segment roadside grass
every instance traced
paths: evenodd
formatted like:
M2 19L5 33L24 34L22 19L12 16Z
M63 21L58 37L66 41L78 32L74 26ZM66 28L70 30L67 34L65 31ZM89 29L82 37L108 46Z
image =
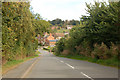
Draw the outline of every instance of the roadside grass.
M8 71L15 68L16 67L26 61L27 61L31 59L39 56L39 54L42 54L38 51L36 51L34 56L27 57L23 59L17 60L8 61L8 62L3 65L2 66L2 74L4 74Z
M92 58L79 55L65 55L67 56L63 55L56 55L56 56L61 57L70 58L71 59L82 60L90 62L99 64L103 65L108 66L119 68L120 68L119 64L120 66L120 64L118 59L113 59L115 58L105 60L99 59L94 59ZM55 55L55 53L53 54Z
M48 48L43 48L43 50L49 51L50 49L50 47L46 47Z

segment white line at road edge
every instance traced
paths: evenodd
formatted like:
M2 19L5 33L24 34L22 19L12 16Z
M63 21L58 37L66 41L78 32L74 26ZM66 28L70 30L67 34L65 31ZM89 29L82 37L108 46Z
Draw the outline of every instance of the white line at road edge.
M65 64L67 65L73 69L74 69L74 67L66 63Z
M39 56L33 63L26 71L22 76L21 78L25 78L29 72L37 62L39 60Z
M93 79L87 75L82 72L81 73L81 74L92 80L95 80Z

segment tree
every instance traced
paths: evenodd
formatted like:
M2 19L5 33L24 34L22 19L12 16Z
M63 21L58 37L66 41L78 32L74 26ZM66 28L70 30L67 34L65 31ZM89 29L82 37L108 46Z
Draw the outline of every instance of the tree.
M103 2L99 3L95 2L95 5L88 5L87 3L88 10L87 10L90 16L86 17L82 16L84 17L83 20L83 21L87 21L84 23L86 23L85 27L86 33L86 40L88 40L92 48L94 46L92 45L96 43L101 44L103 42L109 47L111 43L112 42L116 44L117 42L118 44L120 40L119 31L120 29L117 24L119 23L118 19L119 7L119 2L114 3L110 3L108 6L107 4Z
M58 56L64 49L65 45L65 38L61 38L59 41L59 42L56 43L56 49L55 50Z
M68 24L71 25L79 25L80 23L80 21L76 20L72 19L74 20L70 20Z
M50 26L52 25L48 22L42 19L39 14L35 14L35 16L33 18L33 24L35 27L36 37L38 33L39 34L42 36L43 36L43 33L51 31L50 30Z
M101 46L100 48L102 48L102 46L101 45L104 44L106 45L109 51L108 52L110 51L111 43L114 43L116 45L120 44L120 26L119 28L120 24L120 20L119 16L120 10L119 11L120 5L120 1L118 2L110 2L108 6L105 2L99 2L101 3L95 2L95 5L90 4L86 4L87 8L88 8L87 11L89 15L87 16L82 16L80 20L80 25L75 27L71 29L70 34L70 36L66 39L65 43L66 42L64 46L66 46L63 48L69 50L75 54L77 52L76 48L80 48L78 50L84 51L82 53L82 54L91 56L91 52L94 51L95 47L95 43L96 44ZM108 54L107 52L106 54Z
M36 17L30 10L30 3L28 2L3 2L2 5L2 52L3 50L2 54L2 58L3 62L4 63L8 61L19 59L22 59L26 57L35 55L35 50L36 50L38 46L38 42L36 38L35 38L38 33L42 33L41 34L47 30L48 30L49 23L48 22L41 19L40 15L37 14ZM38 30L38 31L35 30L39 29Z

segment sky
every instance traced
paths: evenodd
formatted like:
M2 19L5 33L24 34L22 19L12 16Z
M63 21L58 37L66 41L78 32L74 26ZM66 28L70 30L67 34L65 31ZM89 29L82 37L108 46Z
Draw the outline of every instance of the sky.
M72 20L72 19L76 20L80 20L80 17L83 15L88 15L85 9L87 9L85 2L87 3L91 3L94 4L94 0L31 0L31 3L30 3L33 9L34 13L39 13L43 19L48 20L53 20L57 18L59 18L63 20ZM105 2L107 0L104 0ZM98 1L103 1L101 0Z

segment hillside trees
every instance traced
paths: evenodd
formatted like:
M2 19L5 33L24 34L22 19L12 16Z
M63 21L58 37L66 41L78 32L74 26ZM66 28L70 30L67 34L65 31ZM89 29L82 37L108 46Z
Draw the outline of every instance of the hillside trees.
M71 25L79 25L81 23L77 20L73 20L75 19L71 20L70 20L68 24Z
M57 19L50 21L49 21L52 25L56 25L61 26L63 25L64 21L60 20L62 19L57 18Z
M73 20L75 19L71 20L67 21L69 20L65 20L65 21L58 18L56 19L55 19L51 21L49 21L52 25L59 26L63 27L67 25L79 25L81 23L77 20Z

